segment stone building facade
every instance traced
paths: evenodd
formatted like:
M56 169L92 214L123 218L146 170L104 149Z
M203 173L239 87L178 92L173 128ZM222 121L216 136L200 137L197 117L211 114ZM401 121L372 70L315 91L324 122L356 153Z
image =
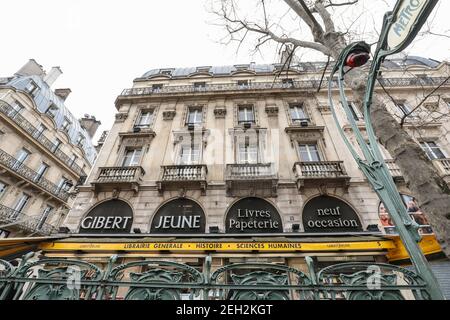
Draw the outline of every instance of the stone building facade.
M239 239L252 242L294 237L310 243L322 243L318 249L298 249L282 254L275 251L261 252L255 247L253 253L213 250L213 258L233 261L247 261L252 258L273 261L288 259L292 265L303 265L302 256L313 255L327 261L351 259L386 261L387 247L352 247L351 242L381 241L386 234L395 235L395 227L389 224L379 200L362 174L340 137L329 106L326 87L327 71L322 63L303 63L284 71L281 64L261 65L251 64L220 67L172 68L151 70L134 80L133 88L124 90L114 103L117 110L115 122L104 141L93 169L79 192L63 225L70 230L71 241L81 243L125 241L130 249L144 242L202 239ZM450 70L448 64L410 56L407 60L386 61L377 91L387 90L386 102L399 119L433 89L440 86L407 121L405 126L418 141L445 178L450 181L449 138L448 110L450 106L450 83L445 82ZM204 258L204 251L189 252L188 246L182 254L170 250L170 246L132 253L130 257L161 256L187 261ZM384 149L389 167L409 208L414 202L398 168ZM420 210L412 211L421 222L423 234L434 238ZM344 113L338 107L338 117L351 140L352 133ZM355 118L363 125L363 118L357 107L353 106ZM109 256L107 249L93 252L95 257ZM335 90L335 105L340 104ZM434 247L432 254L440 251Z
M98 154L90 141L100 123L94 117L86 116L80 120L76 119L64 103L71 91L70 89L51 89L53 84L61 73L60 67L54 67L47 74L35 60L30 60L13 76L0 78L0 238L15 237L46 236L57 233L73 203L76 187L84 182Z

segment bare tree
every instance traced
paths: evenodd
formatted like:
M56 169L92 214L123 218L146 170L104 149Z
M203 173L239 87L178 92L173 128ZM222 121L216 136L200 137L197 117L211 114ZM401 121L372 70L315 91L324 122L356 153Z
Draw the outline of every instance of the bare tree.
M256 6L250 16L242 16L236 0L218 0L213 7L213 12L219 19L220 23L225 29L227 34L225 39L229 42L234 41L238 42L238 48L252 36L255 41L254 50L258 52L265 43L275 43L282 48L288 46L293 53L297 50L313 50L333 59L337 59L341 51L351 42L362 37L377 40L376 29L371 35L358 20L360 16L353 11L355 5L361 4L362 0L276 0L279 8L284 1L286 13L276 22L267 7L270 0L255 0ZM406 120L412 114L403 114L399 120L388 110L385 96L375 93L371 112L371 116L374 129L380 143L386 148L402 171L407 186L415 196L422 210L426 213L444 253L450 258L450 189L420 146L407 131L403 126ZM346 83L352 90L354 102L361 107L367 80L367 73L359 68L348 73L346 77ZM292 30L284 29L280 21L289 15L294 16L298 23ZM447 115L437 115L430 112L427 119L422 117L423 122L437 119ZM430 96L437 94L438 88L424 96L423 102ZM350 16L346 21L342 14L347 12ZM381 5L389 6L385 1L376 1ZM381 21L372 21L372 23L381 26ZM416 111L426 104L421 102ZM423 34L432 34L428 28ZM359 33L354 29L357 23Z

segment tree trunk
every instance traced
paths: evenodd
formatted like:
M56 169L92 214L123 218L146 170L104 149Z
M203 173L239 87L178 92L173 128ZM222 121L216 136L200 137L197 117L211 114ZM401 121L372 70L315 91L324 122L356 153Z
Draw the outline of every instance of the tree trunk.
M373 127L376 135L381 145L385 147L401 170L407 186L417 200L421 209L425 214L445 255L450 258L450 190L446 182L439 175L437 170L422 149L405 130L389 111L387 110L386 105L378 94L374 93L373 100L371 107L371 118ZM355 69L347 74L345 82L352 88L355 101L358 106L362 106L368 75L360 70ZM332 43L327 43L327 47L332 51L333 58L337 59L338 55L345 47L341 45L342 41L332 40Z

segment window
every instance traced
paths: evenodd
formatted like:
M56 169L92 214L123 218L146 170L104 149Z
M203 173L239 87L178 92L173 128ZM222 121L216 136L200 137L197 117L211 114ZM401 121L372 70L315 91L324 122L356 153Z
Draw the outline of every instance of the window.
M439 147L437 145L435 142L430 141L428 142L420 142L420 144L422 148L426 153L430 160L439 159L445 159L446 157Z
M57 193L63 192L61 191L68 191L72 186L72 184L68 178L62 177L60 180L59 184L58 182Z
M23 211L30 199L30 196L26 194L22 194L22 195L17 202L14 208L15 212L12 217L13 218L17 218L19 214L23 212Z
M83 135L79 134L77 138L76 143L78 146L82 148L84 145L85 137Z
M35 82L31 80L29 84L25 87L25 91L34 96L36 95L39 89L39 88Z
M52 212L54 208L48 205L47 205L42 214L38 224L37 229L41 229L42 228L44 224L47 220L51 212Z
M45 114L46 114L52 118L54 118L56 115L56 111L57 113L58 107L54 104L53 103L51 104L50 105L45 112Z
M258 163L258 146L257 144L250 141L250 137L245 137L243 142L239 143L238 148L238 162L241 163Z
M72 123L66 118L64 118L62 125L62 130L66 132L67 134L69 131L70 127Z
M238 87L241 88L248 88L249 86L249 81L247 80L238 80L237 83Z
M283 79L282 80L283 87L285 87L289 88L293 87L294 83L293 84L293 79L287 78Z
M2 196L6 193L7 185L5 183L1 182L0 183L0 200Z
M162 69L161 74L166 75L167 75L171 76L172 72L171 70L163 70Z
M0 238L8 238L8 237L10 233L11 232L1 229L0 230Z
M195 82L194 85L194 89L197 91L201 91L205 89L206 87L206 82Z
M309 121L309 119L305 112L304 106L302 105L293 105L291 106L290 107L290 114L292 122L295 123L305 121Z
M153 84L152 87L152 91L155 92L160 92L162 90L163 86L162 84Z
M193 144L191 145L182 145L180 151L180 157L179 157L181 166L182 165L187 165L198 164L200 161L200 148L198 144Z
M359 111L357 107L353 102L349 102L348 104L351 112L353 116L355 121L358 121L363 119L363 117L361 113Z
M21 102L16 101L12 104L12 109L9 114L9 116L13 117L20 113L25 107L20 103Z
M140 164L140 160L142 152L142 149L131 149L125 151L124 160L123 158L122 166L137 166Z
M249 105L247 106L239 106L238 111L238 122L239 124L248 123L255 123L255 118L254 113L253 106Z
M186 122L187 125L201 125L202 123L202 108L196 107L190 107L189 106L188 111Z
M299 147L300 158L302 162L306 162L321 161L317 145L315 144L301 144L300 142Z
M70 161L70 165L73 165L76 161L78 158L75 154L73 154Z
M39 138L47 129L43 124L39 124L39 126L38 126L33 134L33 135L35 138Z
M25 149L22 149L18 151L16 155L16 162L13 167L14 169L18 169L24 162L28 157L30 154L30 152Z
M135 127L144 128L148 128L151 126L153 119L153 110L142 110L139 116L135 125Z
M50 167L47 165L48 164L42 163L37 172L37 174L34 180L36 182L41 180L41 179L44 175L48 169Z
M398 108L401 110L404 115L406 115L410 114L412 110L409 105L403 102L398 102L400 103L396 103Z
M54 151L58 150L62 143L62 141L56 138L52 149L52 152L56 152Z

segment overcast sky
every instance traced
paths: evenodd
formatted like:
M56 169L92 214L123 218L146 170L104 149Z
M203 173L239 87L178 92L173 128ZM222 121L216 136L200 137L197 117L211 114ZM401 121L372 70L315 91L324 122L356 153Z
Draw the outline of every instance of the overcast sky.
M132 86L133 79L154 68L217 65L225 65L254 62L259 63L271 63L276 61L276 54L274 48L267 48L262 56L258 54L250 57L248 48L242 48L236 56L236 46L225 46L217 42L221 30L211 24L214 18L208 11L210 0L126 0L4 0L1 5L2 17L2 49L0 53L0 76L11 76L29 59L33 58L47 70L54 66L60 66L64 74L58 79L53 88L70 87L72 92L66 103L76 117L80 117L86 113L92 114L103 123L100 130L108 130L112 125L115 112L114 101L123 89ZM407 50L410 54L419 55L439 60L450 60L450 39L442 37L420 41ZM435 13L434 22L441 33L449 30L448 17L450 10L450 1L442 0ZM392 4L396 1L369 0L365 10L374 10L373 19L367 23L381 25L381 18L385 7L378 12L379 4ZM268 0L275 4L279 2L280 10L287 10L286 6L282 0ZM317 55L311 55L313 61ZM239 0L243 3L248 0Z

